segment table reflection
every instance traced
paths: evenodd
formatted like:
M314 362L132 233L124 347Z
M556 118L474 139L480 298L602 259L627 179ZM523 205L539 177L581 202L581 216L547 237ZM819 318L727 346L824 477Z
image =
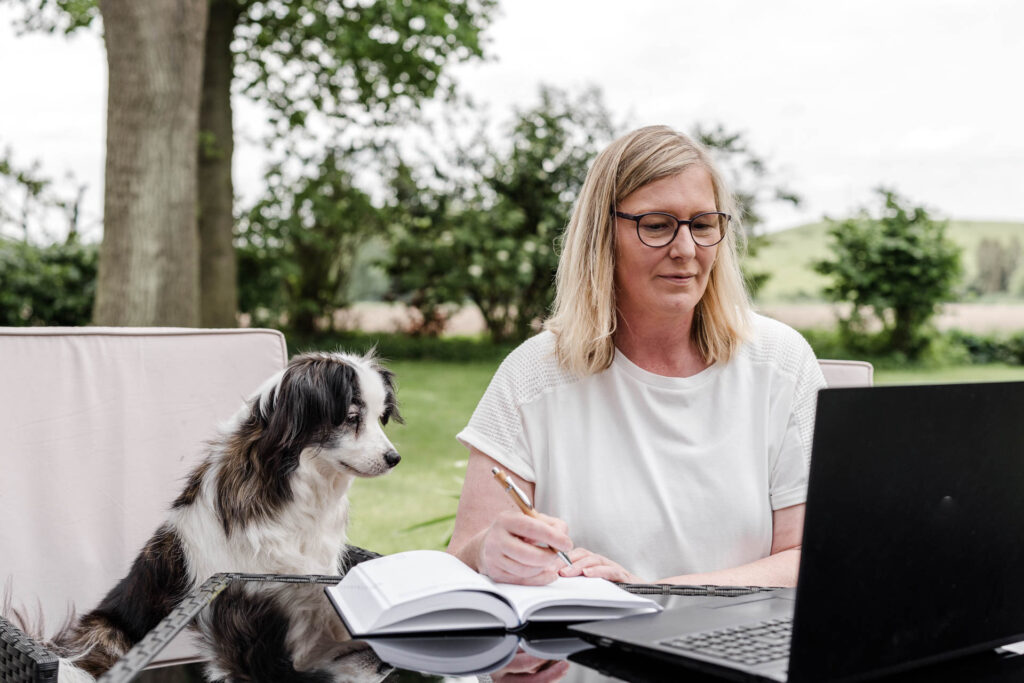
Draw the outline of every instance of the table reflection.
M205 676L212 681L301 681L371 683L382 681L391 673L392 667L381 660L365 642L352 640L340 619L324 595L323 585L235 582L230 585L199 615L198 622L205 650L210 660L205 666Z

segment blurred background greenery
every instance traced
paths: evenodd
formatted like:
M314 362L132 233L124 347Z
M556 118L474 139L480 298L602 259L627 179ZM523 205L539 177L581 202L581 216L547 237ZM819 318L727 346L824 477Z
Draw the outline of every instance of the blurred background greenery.
M16 10L22 31L103 32L110 67L107 162L102 242L82 237L79 212L85 187L73 180L49 178L39 163L20 164L11 149L0 151L0 325L121 325L266 326L284 330L292 352L312 348L377 349L397 373L405 425L389 427L404 462L391 476L354 485L351 539L381 552L443 545L450 531L467 452L453 438L465 424L503 355L538 328L552 301L559 238L592 157L631 123L615 119L596 86L568 90L540 84L533 99L496 118L447 77L452 64L488 57L484 37L498 5L494 0L386 0L370 3L166 0L155 2L68 0L0 0ZM948 219L936 208L881 186L856 212L768 234L762 217L774 206L800 204L800 190L779 180L770 161L741 134L722 123L689 127L726 171L740 200L746 248L743 263L756 308L801 329L820 357L865 359L875 362L877 383L1024 380L1024 224ZM231 95L257 102L267 113L267 166L259 195L243 202L232 188ZM180 97L148 90L144 61L125 57L121 20L130 15L165 27L155 33L199 65L169 74ZM145 166L154 139L177 139L188 153ZM162 191L172 183L187 188L181 195ZM185 22L167 7L189 13Z

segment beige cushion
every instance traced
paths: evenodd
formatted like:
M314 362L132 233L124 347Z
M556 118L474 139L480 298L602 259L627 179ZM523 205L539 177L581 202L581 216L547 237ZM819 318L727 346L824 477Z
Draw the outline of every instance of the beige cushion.
M49 632L62 622L72 602L80 613L91 609L128 569L133 558L164 517L165 511L180 491L186 474L204 454L205 442L215 436L218 425L232 415L252 391L287 362L283 335L273 330L204 330L153 328L0 328L0 513L0 581L10 578L16 603L33 609L39 600ZM161 657L174 659L185 654L180 650Z
M819 364L829 387L846 387L869 386L873 385L873 364L863 361L819 359Z

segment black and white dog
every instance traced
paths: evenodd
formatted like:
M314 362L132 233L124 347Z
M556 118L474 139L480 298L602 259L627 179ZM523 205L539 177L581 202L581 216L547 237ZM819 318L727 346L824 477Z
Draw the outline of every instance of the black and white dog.
M392 374L369 356L315 352L296 356L282 372L269 379L229 422L203 462L193 471L163 524L143 548L128 573L95 608L55 638L55 647L75 666L96 677L108 669L194 589L214 573L337 574L344 568L349 486L354 478L385 475L401 458L381 428L390 420L399 421ZM209 642L212 659L206 671L212 678L239 680L329 680L347 674L346 649L338 644L347 638L320 590L278 588L232 588L233 595L223 595L199 618L199 629ZM245 666L260 666L233 648L233 639L253 638L255 628L262 640L259 649L246 640L236 644L279 668L275 671L244 672ZM317 668L335 669L335 676Z

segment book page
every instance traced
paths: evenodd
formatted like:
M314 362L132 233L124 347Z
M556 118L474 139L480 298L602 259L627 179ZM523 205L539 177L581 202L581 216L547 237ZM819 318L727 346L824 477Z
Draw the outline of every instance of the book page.
M576 619L596 619L658 611L662 608L651 599L630 593L603 579L588 577L560 577L546 586L524 586L509 584L494 584L497 590L507 597L516 609L521 621L568 621Z
M492 582L478 574L452 555L442 551L424 550L414 550L372 560L372 574L363 570L362 565L357 565L349 572L358 574L360 582L369 587L377 594L377 599L385 608L431 595L458 590L474 590L494 592Z

